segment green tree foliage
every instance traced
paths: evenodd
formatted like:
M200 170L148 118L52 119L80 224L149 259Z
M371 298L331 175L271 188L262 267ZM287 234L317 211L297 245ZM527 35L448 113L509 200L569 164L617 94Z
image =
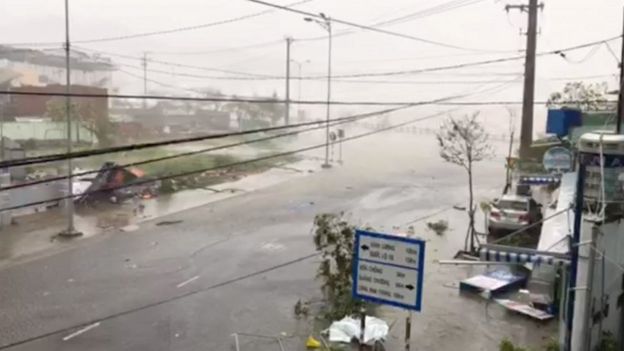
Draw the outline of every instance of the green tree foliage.
M362 302L352 299L351 291L352 287L352 263L355 228L344 219L343 214L320 214L314 218L314 242L316 247L321 253L322 259L317 272L317 277L322 283L321 288L328 303L326 314L326 318L333 320L359 312L364 305Z
M468 239L470 239L470 250L475 249L473 244L475 229L474 221L476 206L474 205L473 182L473 163L481 161L491 157L493 151L489 141L489 135L485 130L477 118L480 113L476 112L471 115L466 115L459 118L450 117L444 121L436 135L440 149L440 157L447 162L460 166L466 170L468 176L469 198L468 214L470 222L465 244L465 250L468 250Z
M101 147L110 145L112 141L113 127L108 118L108 116L104 116L98 113L92 105L88 103L72 103L70 107L70 118L74 121L79 122L81 126L93 132L96 136ZM66 106L64 100L58 100L54 99L49 101L46 107L47 109L46 114L54 121L66 121Z
M564 107L571 108L576 108L585 111L598 111L607 108L606 103L607 83L586 84L582 82L569 82L564 87L563 91L552 93L547 102L547 106L550 108L560 108Z

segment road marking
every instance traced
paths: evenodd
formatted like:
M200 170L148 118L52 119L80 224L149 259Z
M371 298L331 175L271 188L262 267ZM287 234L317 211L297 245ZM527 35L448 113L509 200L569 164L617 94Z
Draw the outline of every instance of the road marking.
M90 330L95 328L99 326L100 324L100 322L96 322L96 323L89 325L71 334L66 336L61 340L66 341L67 341Z
M199 275L197 275L177 285L177 288L180 288L198 279L199 277Z

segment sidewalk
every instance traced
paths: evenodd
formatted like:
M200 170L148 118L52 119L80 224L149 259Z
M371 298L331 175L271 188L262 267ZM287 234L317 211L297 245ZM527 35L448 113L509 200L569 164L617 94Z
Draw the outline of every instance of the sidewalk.
M77 209L74 219L76 229L84 234L81 237L69 240L55 236L67 227L67 218L63 208L53 208L45 212L16 217L12 226L0 230L0 267L5 266L45 254L53 253L74 247L85 239L107 232L122 231L132 231L138 229L141 223L201 206L282 183L298 177L304 177L321 169L317 161L303 160L280 167L276 167L261 173L251 174L235 181L218 184L208 189L198 189L181 191L176 193L163 195L150 200L142 200L146 210L141 214L135 214L133 202L128 202L118 205L105 203L99 204L95 207Z

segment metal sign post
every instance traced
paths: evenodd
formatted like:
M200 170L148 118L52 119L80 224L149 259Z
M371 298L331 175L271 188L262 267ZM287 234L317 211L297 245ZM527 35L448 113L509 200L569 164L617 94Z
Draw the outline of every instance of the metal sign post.
M360 335L359 351L365 351L365 341L364 343L365 337L366 317L366 312L365 308L362 308L360 312L361 312Z
M375 303L393 306L405 309L410 312L406 320L405 343L405 349L409 351L410 347L409 342L411 334L411 311L421 311L424 267L425 241L418 239L388 235L357 230L354 246L355 255L354 260L352 293L354 298ZM363 315L361 345L364 340L364 317Z

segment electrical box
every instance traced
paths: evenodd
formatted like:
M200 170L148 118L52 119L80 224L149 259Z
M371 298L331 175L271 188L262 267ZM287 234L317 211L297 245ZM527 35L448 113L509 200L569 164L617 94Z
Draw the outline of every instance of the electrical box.
M552 109L548 110L546 130L547 133L554 134L559 137L563 137L568 135L571 128L582 125L582 111L575 109L570 109L567 108L563 109Z

